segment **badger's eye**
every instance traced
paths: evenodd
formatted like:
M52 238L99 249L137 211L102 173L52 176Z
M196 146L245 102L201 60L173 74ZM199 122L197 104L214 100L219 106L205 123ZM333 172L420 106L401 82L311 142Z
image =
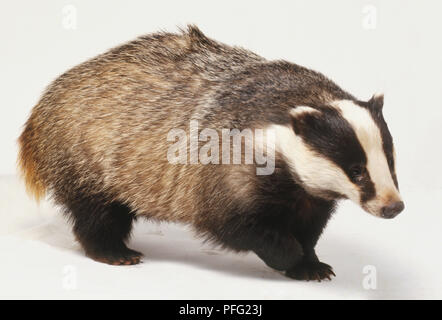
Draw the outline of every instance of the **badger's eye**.
M365 168L361 165L355 165L350 168L350 174L352 179L358 181L356 180L361 180L365 171Z

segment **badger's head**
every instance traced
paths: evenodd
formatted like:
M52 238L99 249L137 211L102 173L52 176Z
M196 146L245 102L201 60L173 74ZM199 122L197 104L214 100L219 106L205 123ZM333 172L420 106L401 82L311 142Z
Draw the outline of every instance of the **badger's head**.
M376 216L384 218L393 218L405 208L400 196L395 169L395 152L392 138L382 114L383 96L377 95L367 102L345 100L335 101L325 106L297 106L291 110L291 128L279 127L277 143L293 171L295 177L307 192L315 196L329 199L346 198L350 199L361 206L366 211Z

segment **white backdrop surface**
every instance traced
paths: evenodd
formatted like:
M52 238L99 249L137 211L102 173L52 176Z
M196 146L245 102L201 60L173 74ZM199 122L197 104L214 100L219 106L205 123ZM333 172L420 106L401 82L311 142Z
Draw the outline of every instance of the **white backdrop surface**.
M440 40L442 5L440 1L114 1L26 1L20 0L0 3L0 97L0 176L0 247L2 258L0 269L0 297L61 297L225 298L442 298L441 256L440 252L442 217L441 207L442 185L441 157L442 115L442 44ZM384 114L395 139L398 163L398 176L407 209L395 220L385 221L368 216L353 204L343 203L319 244L319 256L335 267L338 277L331 282L318 284L293 282L270 270L252 255L240 256L206 247L180 226L158 226L142 223L136 226L133 246L146 254L145 263L139 266L121 268L102 265L86 259L54 207L45 203L38 207L28 198L15 177L16 141L22 126L46 85L67 69L112 47L146 33L162 30L174 31L188 23L196 23L207 36L232 45L240 45L270 59L284 59L318 70L361 99L367 99L375 92L385 92ZM377 290L366 290L363 286L363 267L374 265L378 273ZM77 271L77 286L71 290L65 282L71 266Z

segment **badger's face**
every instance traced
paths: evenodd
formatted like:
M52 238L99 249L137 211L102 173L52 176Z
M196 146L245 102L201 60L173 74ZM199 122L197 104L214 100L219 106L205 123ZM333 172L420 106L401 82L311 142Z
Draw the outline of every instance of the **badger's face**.
M299 106L291 110L292 128L278 129L278 138L277 143L292 168L295 177L311 195L326 198L348 198L357 203L366 211L376 216L386 218L393 218L405 208L398 190L398 184L395 172L395 154L392 138L382 114L383 96L375 96L368 102L356 102L348 100L336 101L327 106L317 107Z

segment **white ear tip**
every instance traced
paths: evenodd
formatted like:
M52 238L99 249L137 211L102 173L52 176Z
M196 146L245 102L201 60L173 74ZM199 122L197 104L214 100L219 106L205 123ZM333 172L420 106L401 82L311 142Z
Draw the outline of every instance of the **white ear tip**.
M378 109L382 109L384 102L384 97L383 93L377 93L373 95L369 102L373 107Z
M298 106L290 110L290 114L295 117L301 115L301 114L312 113L321 113L318 110L308 106Z
M374 94L373 97L375 99L382 98L384 97L384 93L382 92L378 92Z

